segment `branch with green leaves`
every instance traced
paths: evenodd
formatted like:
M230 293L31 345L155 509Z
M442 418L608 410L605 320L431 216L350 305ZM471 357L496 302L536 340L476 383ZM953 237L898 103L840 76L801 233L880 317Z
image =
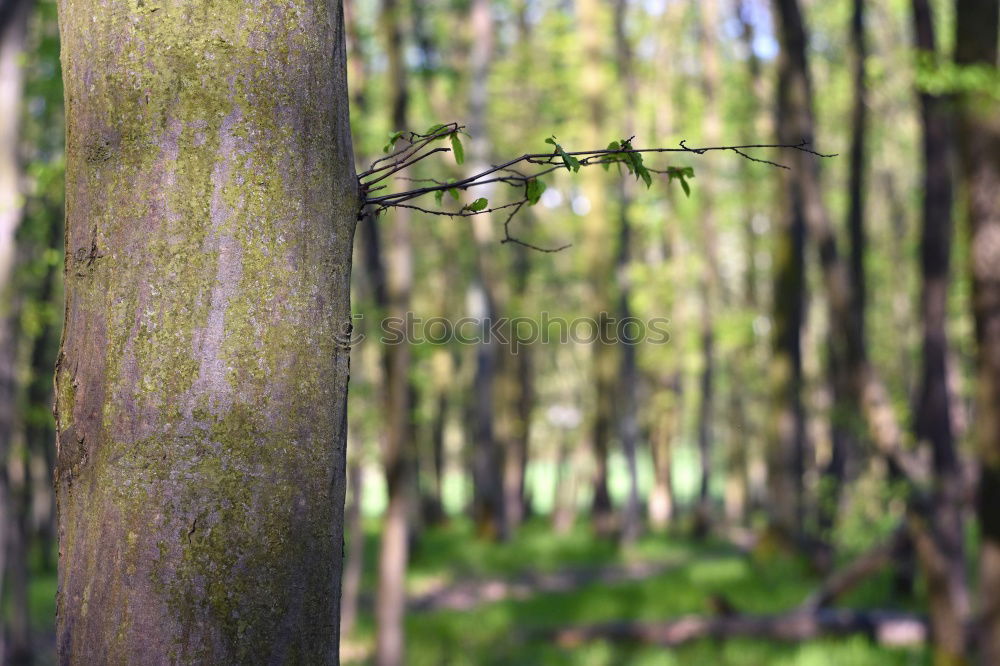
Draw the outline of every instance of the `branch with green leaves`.
M567 151L554 136L545 140L552 148L549 152L527 153L464 178L444 181L430 178L414 179L399 175L432 155L451 152L459 166L465 162L465 152L461 137L465 134L465 127L457 123L435 124L424 132L392 132L384 148L386 155L374 161L368 170L358 174L361 197L359 218L366 213L376 215L392 208L406 208L433 215L452 217L467 217L498 212L505 213L503 243L514 243L542 252L556 252L570 247L543 248L511 235L510 226L513 219L524 207L537 205L547 187L543 178L561 169L576 173L585 167L599 165L608 170L613 166L625 171L650 188L656 176L664 176L669 183L676 181L688 197L691 191L689 180L695 177L691 166L652 168L645 163L644 155L662 153L684 153L699 155L709 152L728 151L759 164L785 169L790 168L780 163L755 157L746 151L765 149L790 149L821 157L835 157L812 150L805 141L795 144L756 144L691 148L682 140L677 148L635 148L632 137L613 141L602 150ZM507 185L516 196L509 202L493 207L485 196L463 201L463 194L475 188L494 184ZM421 186L397 192L386 192L388 179L401 179ZM437 208L416 204L415 200L433 196ZM445 209L445 196L456 202Z

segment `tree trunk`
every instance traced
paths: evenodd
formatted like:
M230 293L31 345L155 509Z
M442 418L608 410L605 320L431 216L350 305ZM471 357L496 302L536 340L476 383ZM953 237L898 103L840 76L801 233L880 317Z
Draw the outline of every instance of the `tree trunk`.
M501 442L497 432L496 407L502 400L499 384L501 357L506 352L497 341L490 338L489 327L500 315L502 298L492 249L493 233L489 215L481 215L470 219L475 249L475 274L474 285L480 305L474 316L480 320L480 340L476 348L473 414L473 468L474 494L473 511L479 535L491 538L506 538L508 525L505 515L504 467L509 441ZM494 24L490 0L473 0L469 18L472 34L470 65L472 78L469 99L469 129L471 136L469 173L477 173L488 167L489 147L487 120L489 91L488 82L494 54ZM489 189L481 194L489 198Z
M394 344L387 344L384 349L384 396L387 421L383 444L382 462L385 474L388 502L383 518L375 608L376 630L375 663L379 666L398 666L405 661L405 629L406 571L409 554L409 520L415 487L413 482L414 426L412 419L413 397L410 380L411 348L408 339ZM401 207L388 213L389 231L386 244L379 248L376 237L372 250L384 259L384 311L395 321L405 321L409 310L413 280L413 262L409 210ZM408 86L400 15L402 10L397 0L382 0L380 21L387 55L391 121L397 130L407 129Z
M716 364L715 309L722 301L722 289L717 252L718 239L715 211L715 188L710 171L705 178L700 176L701 218L699 222L701 253L704 263L700 284L702 306L700 340L702 364L699 382L700 398L698 414L698 438L701 474L698 505L695 518L695 534L700 537L707 536L712 523L711 474L713 466L714 418L716 407ZM717 145L721 135L718 93L721 83L718 46L715 34L720 21L715 0L706 0L698 3L699 23L699 38L703 71L702 86L705 106L704 121L704 141L710 145Z
M637 450L639 435L637 345L619 339L620 357L618 384L618 430L629 476L629 492L622 517L621 538L624 543L633 542L640 534L642 527L639 493ZM620 206L617 262L618 304L617 315L620 331L625 332L625 323L633 320L631 305L632 292L629 271L632 259L632 232L629 210L633 197L634 181L623 177L620 181ZM629 99L638 99L638 83L634 71L632 47L626 33L628 0L616 0L614 8L614 26L617 68L622 82L622 92ZM629 105L624 109L623 136L633 136L635 127L634 113Z
M682 410L681 389L681 374L679 371L667 380L667 386L663 388L664 397L652 426L650 443L654 480L649 502L649 520L654 529L665 530L673 517L675 504L672 480L672 447L678 427Z
M782 173L785 213L779 216L779 225L773 251L774 274L773 319L771 377L774 400L768 456L769 507L774 525L790 533L798 533L802 527L803 514L802 479L806 433L804 407L802 403L803 382L801 336L805 315L805 288L804 251L806 228L801 172L796 169ZM784 41L779 63L778 102L776 126L780 143L802 141L801 126L795 122L798 79L804 74L795 66L788 44ZM785 5L792 4L785 0L778 0L776 9L780 12Z
M1000 512L996 511L1000 503L1000 105L987 89L965 91L960 95L959 134L964 185L963 193L970 234L969 254L972 277L972 303L977 345L977 418L975 436L980 462L978 513L981 539L979 582L980 612L979 657L984 664L1000 663ZM956 0L956 64L961 67L985 67L994 80L997 75L998 27L1000 20L1000 0Z
M864 181L866 173L867 93L866 77L867 45L865 33L865 0L854 0L850 24L851 72L853 91L849 156L847 225L850 251L850 271L853 317L850 324L856 327L853 335L863 342L865 335L866 283L864 261L866 250L866 236L864 226ZM833 398L833 407L830 419L831 456L823 471L824 482L818 504L820 528L826 531L834 529L840 504L841 492L846 481L848 457L855 445L857 422L853 417L857 404L851 384L850 363L834 338L830 343L828 363L829 383ZM836 338L839 334L832 330L828 336Z
M953 229L952 214L951 131L950 115L942 98L921 92L919 98L922 126L923 172L923 191L921 257L922 370L914 428L917 439L931 442L935 478L935 486L929 518L932 528L924 530L926 538L915 538L917 552L927 576L932 634L940 664L955 663L966 656L965 626L969 610L965 571L964 524L962 513L963 479L952 426L951 399L948 383L947 301ZM928 0L912 0L916 47L926 57L936 57L936 43L932 9Z
M7 578L9 585L8 610L5 625L7 636L6 665L19 666L31 663L33 658L30 630L28 541L30 532L29 522L31 517L31 479L28 466L29 452L24 448L18 447L7 459L9 494L7 536Z
M351 490L351 498L345 512L345 533L349 539L344 566L340 626L342 636L349 636L353 633L357 620L360 590L363 572L365 539L362 506L364 487L364 466L356 459L348 464L348 484ZM348 439L351 445L356 443L352 440Z
M60 663L338 663L348 353L341 338L350 319L351 250L358 200L349 127L341 3L289 0L282 4L195 0L181 4L117 4L64 0L59 3L67 121L66 327L56 371L57 487L60 549L57 637Z
M584 191L591 204L590 211L583 221L585 237L581 253L588 275L587 298L593 310L599 338L591 346L594 399L590 438L595 468L593 480L592 521L598 533L607 534L612 531L614 519L612 503L608 488L608 460L614 427L615 395L618 371L615 347L607 342L611 336L609 313L612 307L614 278L613 263L615 241L612 226L607 224L608 210L605 185L598 174L588 172L584 177ZM579 84L587 113L584 140L587 145L602 145L605 115L605 100L609 83L602 74L604 66L603 55L605 40L602 36L604 4L596 0L575 0L584 76Z
M18 149L19 145L22 92L22 72L19 61L23 51L29 2L25 0L15 0L0 7L0 593L7 554L7 523L17 517L8 515L10 504L6 461L9 457L16 424L16 320L13 279L16 260L15 237L22 215L20 185L21 169ZM0 659L5 657L4 632L0 627Z

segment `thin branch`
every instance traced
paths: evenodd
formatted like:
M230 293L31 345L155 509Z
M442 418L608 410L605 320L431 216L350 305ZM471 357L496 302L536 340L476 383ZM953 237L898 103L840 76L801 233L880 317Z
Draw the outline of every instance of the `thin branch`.
M510 235L510 223L525 204L532 205L537 202L529 199L528 194L533 181L564 168L576 171L585 166L618 164L619 169L623 163L633 175L644 178L649 185L649 173L679 178L687 191L683 169L646 167L640 158L627 156L666 153L688 153L700 156L708 152L732 152L749 161L773 167L788 169L786 165L753 156L746 151L770 149L789 149L824 158L836 156L813 150L806 141L795 144L752 144L725 146L689 147L683 139L676 148L634 148L631 144L634 137L621 141L622 148L611 147L601 150L565 151L557 144L551 153L528 153L489 167L478 173L450 182L433 179L396 178L414 183L432 183L403 191L372 196L373 192L383 189L386 185L374 186L434 154L452 151L444 146L423 151L431 142L463 134L464 126L452 122L426 134L410 132L406 137L407 146L374 161L368 170L358 175L362 198L358 215L371 206L376 214L393 207L403 207L434 215L452 217L466 217L511 209L504 222L504 236L500 243L515 243L534 250L549 253L567 249L569 244L555 248L543 248ZM429 194L436 194L440 200L442 192L467 191L471 188L500 183L513 188L523 188L523 195L510 203L479 211L463 210L456 212L441 211L406 203ZM529 174L515 167L522 164L536 165L541 168ZM393 138L401 139L404 135L396 134Z

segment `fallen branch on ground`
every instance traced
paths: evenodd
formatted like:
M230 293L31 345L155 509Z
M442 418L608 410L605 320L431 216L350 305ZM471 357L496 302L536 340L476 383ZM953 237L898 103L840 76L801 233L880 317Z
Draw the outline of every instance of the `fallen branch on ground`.
M563 647L573 647L585 642L599 639L673 647L704 638L725 639L743 637L779 641L802 641L826 636L865 635L876 643L886 646L911 646L925 643L929 635L928 622L921 616L902 612L874 610L860 611L841 609L819 609L814 611L797 610L786 614L772 615L688 616L665 622L616 622L580 627L563 628L546 634Z
M568 592L586 585L596 584L609 585L641 580L664 573L671 565L659 563L638 563L630 565L609 567L598 569L584 569L527 573L512 579L492 579L457 582L423 594L411 599L409 605L412 610L423 611L452 610L469 610L480 605L512 599L526 599L538 594Z
M830 605L844 594L892 563L907 540L907 531L903 525L895 530L887 541L877 544L842 568L838 569L823 581L819 588L800 605L798 611L810 612Z

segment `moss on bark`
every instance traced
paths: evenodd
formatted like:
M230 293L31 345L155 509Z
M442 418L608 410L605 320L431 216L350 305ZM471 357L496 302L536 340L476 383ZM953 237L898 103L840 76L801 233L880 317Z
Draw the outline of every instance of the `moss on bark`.
M343 498L344 428L348 357L333 335L349 320L350 253L357 199L350 142L339 1L187 0L183 2L61 0L60 14L67 107L67 321L57 378L59 449L57 480L61 550L58 638L63 663L335 663Z

